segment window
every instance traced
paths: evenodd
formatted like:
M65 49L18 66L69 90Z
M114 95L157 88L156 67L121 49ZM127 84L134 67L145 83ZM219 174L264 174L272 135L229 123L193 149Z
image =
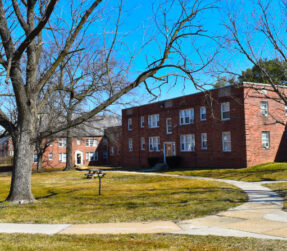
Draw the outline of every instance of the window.
M66 147L66 139L64 138L60 138L59 141L59 147Z
M141 150L145 150L145 138L143 137L141 137Z
M154 114L156 115L149 115L148 118L148 127L151 128L158 128L159 126L159 114Z
M53 160L53 153L49 153L49 159L50 161Z
M110 151L110 155L113 156L114 154L114 148L115 147L111 146Z
M141 128L144 128L144 116L141 116Z
M103 153L103 159L108 159L108 153L109 152L105 151Z
M180 125L184 125L193 123L194 121L194 109L192 108L190 109L181 110L179 113L180 119Z
M285 105L285 116L287 116L287 105Z
M226 103L221 103L221 120L229 120L230 118L230 103L228 102L224 102Z
M97 147L98 143L99 142L95 139L86 139L86 146L89 147Z
M223 152L231 152L231 133L229 132L222 132L222 146Z
M151 152L156 151L160 151L160 138L158 137L149 137L149 151Z
M77 139L77 145L81 145L81 140L79 139Z
M132 119L130 117L128 120L128 129L129 131L132 130Z
M86 161L97 161L98 159L98 152L86 152Z
M34 163L37 163L38 161L38 156L39 155L35 154L34 153L33 158Z
M205 121L206 119L206 107L202 106L201 108L200 106L200 119L201 121Z
M133 150L133 145L132 138L129 138L128 141L128 147L130 152L134 151Z
M66 153L60 153L59 156L59 162L66 162Z
M13 150L9 150L8 155L10 156L14 156L14 151Z
M266 117L268 116L268 101L260 101L261 116Z
M206 150L207 148L207 133L201 133L201 148L202 150Z
M180 147L182 152L188 151L186 152L195 151L195 139L194 134L189 134L187 135L181 135L180 138Z
M172 134L172 122L171 118L167 118L166 121L166 134Z
M270 132L268 131L262 131L262 148L267 149L271 148L270 147Z

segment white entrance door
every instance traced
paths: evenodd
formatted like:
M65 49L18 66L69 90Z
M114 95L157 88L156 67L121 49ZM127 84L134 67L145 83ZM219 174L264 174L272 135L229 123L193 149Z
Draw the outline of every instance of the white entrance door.
M83 152L79 151L76 151L75 154L75 161L76 165L82 165L83 163Z

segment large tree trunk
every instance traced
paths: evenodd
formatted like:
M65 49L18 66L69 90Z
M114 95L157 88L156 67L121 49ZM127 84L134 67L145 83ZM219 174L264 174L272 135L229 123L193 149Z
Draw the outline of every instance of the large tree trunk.
M37 172L40 170L42 170L42 164L43 158L43 154L41 153L42 154L38 154L37 170Z
M72 134L72 129L70 128L68 129L67 130L67 135L66 133L67 138L66 153L66 166L64 170L66 171L69 170L73 170L74 168L72 158L73 157L72 144L73 139ZM71 121L72 117L72 113L70 112L68 112L67 117L67 122L69 123Z
M14 146L14 163L12 173L12 177L10 191L7 200L11 202L21 204L33 202L34 198L31 191L31 174L32 170L33 158L34 147L30 143L31 136L26 130L22 130L16 137L14 136L13 142Z

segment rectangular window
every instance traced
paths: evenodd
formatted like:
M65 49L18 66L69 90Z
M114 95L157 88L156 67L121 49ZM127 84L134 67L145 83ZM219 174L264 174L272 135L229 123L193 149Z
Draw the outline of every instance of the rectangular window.
M49 153L49 159L50 161L53 160L53 153Z
M107 151L104 151L103 154L103 159L108 159L108 155Z
M141 137L141 150L145 150L145 138L143 137Z
M231 133L229 132L222 132L222 146L223 152L231 152Z
M89 147L97 147L98 143L99 142L95 139L86 139L86 146Z
M201 121L205 121L206 119L206 107L202 106L201 108L200 106L200 119Z
M134 151L133 150L133 145L132 138L129 138L128 141L128 147L130 152Z
M144 128L144 116L141 116L141 128Z
M270 132L268 131L262 131L262 148L267 149L271 148L270 147Z
M155 114L153 115L149 115L148 118L148 127L151 128L158 128L159 126L159 114Z
M172 119L171 118L167 118L166 121L166 134L172 134Z
M86 161L97 161L98 159L98 152L87 152L86 155Z
M190 109L180 110L179 114L180 120L180 125L185 125L190 124L194 122L194 109L192 108Z
M226 103L221 103L221 120L229 120L230 118L230 103L228 102L224 102Z
M181 135L180 138L180 148L182 152L188 152L195 151L195 138L194 134L189 134L187 135Z
M77 139L77 145L81 145L81 140L79 139Z
M113 156L114 154L114 148L115 147L111 146L110 151L110 155Z
M207 148L207 133L201 133L201 148L202 150L206 150Z
M158 137L149 137L149 151L151 152L156 151L160 151L160 138Z
M128 129L129 131L132 130L132 119L130 117L128 120Z
M59 156L59 162L66 162L66 153L60 153Z
M33 158L34 163L37 163L38 161L38 156L39 155L35 154L34 153Z
M285 116L287 116L287 105L285 105Z
M66 139L64 138L60 138L59 141L59 147L66 147Z
M268 101L260 101L260 104L261 116L266 117L268 117Z

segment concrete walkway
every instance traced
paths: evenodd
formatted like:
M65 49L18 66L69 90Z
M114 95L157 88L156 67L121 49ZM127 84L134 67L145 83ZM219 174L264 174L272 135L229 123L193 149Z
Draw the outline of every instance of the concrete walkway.
M267 182L244 182L229 180L216 179L197 177L183 176L163 174L155 174L145 173L145 175L155 175L179 177L186 179L201 179L224 182L237 186L247 193L249 197L249 201L240 206L215 215L176 222L168 221L141 222L129 223L111 223L89 224L18 224L6 223L0 224L0 233L28 233L33 234L37 233L46 234L115 234L140 233L167 233L197 235L213 235L224 236L249 237L287 240L287 212L282 211L283 203L283 199L275 193L261 184Z

